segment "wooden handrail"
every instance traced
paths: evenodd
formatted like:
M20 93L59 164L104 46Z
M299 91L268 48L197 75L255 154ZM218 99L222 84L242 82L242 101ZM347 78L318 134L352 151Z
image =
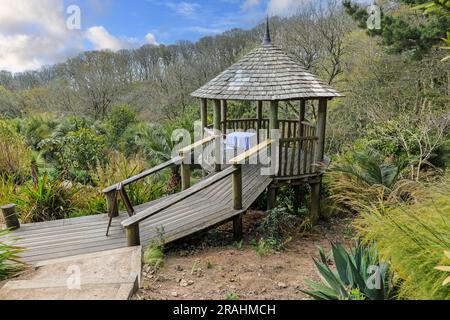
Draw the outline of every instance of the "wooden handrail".
M205 138L194 143L179 150L179 154L182 155L183 155L190 152L196 148L197 148L204 145L205 144L214 140L220 136L217 135L213 135Z
M274 141L270 139L268 139L246 151L238 156L233 158L230 160L230 164L236 165L246 160L260 151L271 145Z
M123 181L108 187L103 190L103 193L109 193L116 190L120 183L124 186L128 185L139 180L147 177L148 176L158 172L171 166L175 164L179 164L182 160L182 156L178 156L171 159L170 160L159 165L127 179Z
M166 201L162 201L154 206L148 208L125 220L121 223L123 227L128 228L133 226L151 217L161 211L166 209L171 206L178 203L183 200L191 196L220 181L234 173L237 169L234 167L228 167L228 168L198 183L192 187L188 189L177 194Z
M306 136L308 137L304 137L286 138L280 138L279 141L282 142L295 142L309 140L318 140L318 137L316 136Z

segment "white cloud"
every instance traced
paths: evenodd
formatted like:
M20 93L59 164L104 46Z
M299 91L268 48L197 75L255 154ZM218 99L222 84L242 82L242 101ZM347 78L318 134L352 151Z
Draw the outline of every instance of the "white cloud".
M244 12L245 11L249 10L260 5L261 1L259 0L245 0L243 4L242 3L241 8Z
M191 27L184 28L184 31L193 32L201 34L219 34L224 32L226 30L218 28L214 28L195 26L193 26Z
M135 39L125 38L119 38L112 35L102 26L95 26L90 28L85 32L85 36L92 44L95 50L101 50L108 49L113 51L117 51L123 49L128 49L136 46L137 42Z
M145 39L148 44L157 45L158 45L157 40L156 42L156 38L153 33L148 33L145 37Z
M312 0L269 0L268 7L268 12L270 15L274 15L285 16L294 14L303 6L312 2Z
M62 0L42 0L38 1L20 0L0 0L0 71L2 69L14 72L19 72L30 69L36 69L43 65L56 63L62 61L69 56L76 54L83 50L82 39L80 32L75 30L68 30L66 27L64 4Z
M173 10L178 14L185 16L189 16L193 15L200 6L198 3L192 3L184 2L185 1L177 3L171 2L167 3L167 6Z

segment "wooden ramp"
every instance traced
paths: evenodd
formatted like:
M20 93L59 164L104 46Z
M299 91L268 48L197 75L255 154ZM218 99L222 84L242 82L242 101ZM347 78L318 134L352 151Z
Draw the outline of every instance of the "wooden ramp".
M237 215L246 211L249 207L264 191L268 187L272 180L270 176L261 175L261 167L257 165L242 165L243 179L243 210L232 210L232 187L231 176L227 177L215 184L154 215L140 224L140 236L142 245L148 245L152 239L158 239L161 235L167 243L185 237L194 233L225 222ZM122 213L119 217L114 218L108 237L105 235L108 222L107 214L22 225L20 229L12 233L10 237L19 239L16 244L26 249L21 255L24 261L28 263L35 263L40 261L127 247L125 231L121 224L124 219L128 218L128 214ZM136 207L136 211L139 212L152 206L159 202L166 201L174 196L170 196Z

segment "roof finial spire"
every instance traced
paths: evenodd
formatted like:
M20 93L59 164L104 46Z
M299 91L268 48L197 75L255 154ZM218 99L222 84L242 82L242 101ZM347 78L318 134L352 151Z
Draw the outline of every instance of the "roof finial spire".
M271 44L270 28L269 23L269 15L267 15L266 22L266 30L263 43L264 45Z

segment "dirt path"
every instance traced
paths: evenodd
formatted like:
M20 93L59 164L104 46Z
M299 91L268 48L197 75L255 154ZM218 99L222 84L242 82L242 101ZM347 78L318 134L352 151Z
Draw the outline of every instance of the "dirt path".
M244 229L246 237L241 248L233 244L231 237L231 225L224 226L218 230L214 230L183 243L178 243L168 251L164 267L155 273L149 266L144 266L144 272L142 286L135 299L213 299L222 300L231 295L238 295L240 299L307 299L306 295L300 292L299 289L306 289L305 279L319 279L312 260L317 254L317 246L329 247L329 242L338 240L347 242L351 236L351 230L349 226L349 220L344 219L322 223L312 231L297 238L288 243L285 250L266 256L259 257L250 241L256 237L255 229L261 217L261 213L253 212L244 217Z

